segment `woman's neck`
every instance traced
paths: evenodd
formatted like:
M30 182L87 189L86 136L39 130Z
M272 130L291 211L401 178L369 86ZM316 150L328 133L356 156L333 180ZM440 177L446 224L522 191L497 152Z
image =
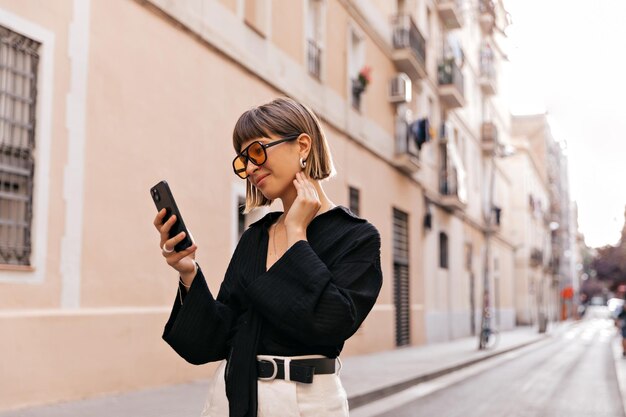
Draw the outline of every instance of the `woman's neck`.
M322 204L316 215L316 216L336 206L333 202L329 200L321 186L318 181L314 180L310 180L315 188L320 200L321 204ZM277 223L284 220L297 196L297 191L293 197L286 202L284 198L280 200L283 202L284 214L278 219Z

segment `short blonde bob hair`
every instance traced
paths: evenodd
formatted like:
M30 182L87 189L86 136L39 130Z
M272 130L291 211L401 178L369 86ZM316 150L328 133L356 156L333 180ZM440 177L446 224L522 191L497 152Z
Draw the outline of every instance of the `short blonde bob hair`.
M320 122L316 115L306 106L290 98L283 97L275 99L269 103L253 108L243 113L236 123L233 133L233 145L236 153L240 152L242 144L250 140L262 137L269 137L270 134L282 137L305 133L311 138L311 149L306 161L306 166L303 170L308 177L315 180L321 180L335 176L335 171L331 154ZM246 185L246 202L243 214L250 213L254 208L270 205L273 201L266 198L248 179Z

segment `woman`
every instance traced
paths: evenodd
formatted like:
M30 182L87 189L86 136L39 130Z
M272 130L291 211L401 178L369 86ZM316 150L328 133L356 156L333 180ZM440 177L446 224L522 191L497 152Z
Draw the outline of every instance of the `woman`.
M194 364L223 360L212 378L203 416L303 416L348 416L347 396L339 378L340 364L338 357L346 340L357 330L375 303L382 284L380 261L380 235L375 227L343 206L334 204L325 194L319 181L331 176L333 168L328 146L319 121L309 108L291 99L280 98L245 112L236 123L233 135L233 145L237 155L233 162L234 173L246 181L246 213L254 208L269 205L276 199L281 200L285 212L271 212L252 224L242 235L229 263L224 279L215 299L208 287L202 270L195 261L196 244L179 253L171 251L184 237L184 232L168 240L168 232L175 221L174 216L162 225L164 210L158 214L154 223L160 234L162 252L168 264L180 273L178 293L163 335L164 340L184 359Z

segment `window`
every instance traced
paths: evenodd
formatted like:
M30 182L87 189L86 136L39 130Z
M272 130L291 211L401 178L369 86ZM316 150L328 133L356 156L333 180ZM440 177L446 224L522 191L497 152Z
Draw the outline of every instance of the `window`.
M398 15L405 14L406 12L406 0L396 0L396 10Z
M465 247L466 257L465 263L465 267L467 271L471 271L472 270L473 248L471 243L466 243Z
M323 0L308 0L308 10L306 30L307 30L307 61L308 71L310 75L319 80L321 79L321 60L323 48L323 9Z
M268 23L268 15L269 17L268 8L269 4L267 0L245 0L244 11L244 22L259 34L264 37L267 35Z
M349 201L350 207L349 207L352 212L358 216L359 216L360 197L360 193L358 189L351 187L349 187Z
M442 232L439 235L439 250L440 260L439 264L440 268L448 269L448 237L446 233Z
M394 298L396 325L396 346L402 346L410 344L410 308L409 285L409 265L408 214L395 208L393 210L393 248L394 270Z
M440 162L440 193L444 195L449 195L451 190L450 189L451 185L449 180L448 163L448 148L446 142L440 144L439 148Z
M243 213L245 206L246 201L245 196L238 196L237 210L238 212L238 240L240 239L242 235L246 228L246 218L247 216Z
M40 43L25 37L6 28L0 26L0 264L30 265L31 247L31 226L33 214L33 183L34 169L36 91Z
M351 94L351 103L353 108L358 111L361 111L361 97L364 89L358 78L358 74L363 67L365 62L365 43L363 38L354 28L351 30L349 50L349 82Z

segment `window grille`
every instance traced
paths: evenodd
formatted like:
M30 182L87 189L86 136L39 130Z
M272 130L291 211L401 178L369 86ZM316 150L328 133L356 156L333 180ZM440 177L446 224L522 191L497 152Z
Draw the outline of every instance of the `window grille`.
M6 28L0 27L0 264L23 265L30 265L31 246L31 228L33 212L33 182L35 166L34 152L35 148L35 116L37 89L37 76L40 44Z

